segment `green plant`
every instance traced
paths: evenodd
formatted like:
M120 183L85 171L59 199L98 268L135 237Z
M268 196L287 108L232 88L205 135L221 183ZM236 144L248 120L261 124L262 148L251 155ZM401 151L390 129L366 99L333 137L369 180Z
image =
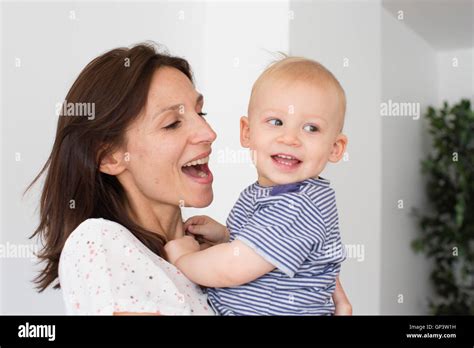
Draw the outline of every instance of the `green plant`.
M469 100L464 99L450 108L446 101L439 110L429 107L425 115L429 125L433 148L427 159L422 161L422 171L427 180L426 191L429 202L428 208L421 214L419 210L415 211L421 230L421 236L412 242L413 249L418 252L423 252L434 261L434 268L431 274L436 296L429 299L430 307L433 314L474 314L474 113Z

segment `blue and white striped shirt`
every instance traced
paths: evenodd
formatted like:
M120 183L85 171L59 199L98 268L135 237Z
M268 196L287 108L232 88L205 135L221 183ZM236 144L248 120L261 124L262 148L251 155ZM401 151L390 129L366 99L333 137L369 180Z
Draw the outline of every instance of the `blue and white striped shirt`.
M272 271L251 282L240 286L223 288L211 288L207 289L209 302L215 311L222 315L330 315L334 313L334 305L331 298L335 288L335 282L340 270L340 264L345 258L345 249L340 238L334 190L329 187L329 181L322 178L311 178L299 183L269 187L264 187L255 183L244 189L226 221L230 234L230 241L236 239L242 241L276 268Z

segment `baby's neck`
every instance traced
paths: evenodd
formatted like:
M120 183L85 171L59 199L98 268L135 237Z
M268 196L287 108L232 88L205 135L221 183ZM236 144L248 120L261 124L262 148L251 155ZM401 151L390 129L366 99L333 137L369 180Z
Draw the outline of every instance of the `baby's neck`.
M265 177L259 176L257 180L258 184L261 186L265 187L269 187L283 185L290 184L303 181L312 178L319 179L319 175L316 175L316 176L309 178L304 179L296 181L290 181L282 183L276 183Z
M261 177L259 176L257 181L260 186L267 187L276 186L277 184L266 178Z

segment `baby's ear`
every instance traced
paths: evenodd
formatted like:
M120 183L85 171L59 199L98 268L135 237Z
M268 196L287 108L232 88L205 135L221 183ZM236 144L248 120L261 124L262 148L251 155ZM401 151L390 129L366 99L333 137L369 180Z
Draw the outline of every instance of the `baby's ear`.
M250 132L249 121L248 117L244 116L243 115L240 119L240 138L241 146L247 148L251 147L250 146Z
M343 156L345 152L347 145L348 140L346 135L340 133L337 137L333 145L332 150L329 157L329 161L335 163L339 161Z

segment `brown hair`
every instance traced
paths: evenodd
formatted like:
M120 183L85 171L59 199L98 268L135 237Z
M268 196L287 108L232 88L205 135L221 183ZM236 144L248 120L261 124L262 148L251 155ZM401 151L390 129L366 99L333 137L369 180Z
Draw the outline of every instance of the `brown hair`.
M67 94L65 102L69 105L85 105L82 103L94 103L94 117L66 117L63 113L59 114L56 135L52 151L44 166L25 192L47 171L40 202L40 223L30 238L37 236L42 240L44 245L38 256L45 265L34 280L39 291L43 291L58 278L58 266L61 252L68 237L75 228L88 218L102 218L112 220L126 227L142 242L155 253L164 257L165 237L147 230L134 223L126 209L126 196L123 188L116 177L100 172L99 165L107 154L124 144L126 128L139 114L145 105L153 73L161 67L170 67L178 69L193 81L191 70L187 60L164 53L158 53L153 43L137 45L131 48L118 48L107 52L91 61L82 71ZM57 282L53 287L57 289L61 286ZM74 209L69 208L71 203L75 204Z

